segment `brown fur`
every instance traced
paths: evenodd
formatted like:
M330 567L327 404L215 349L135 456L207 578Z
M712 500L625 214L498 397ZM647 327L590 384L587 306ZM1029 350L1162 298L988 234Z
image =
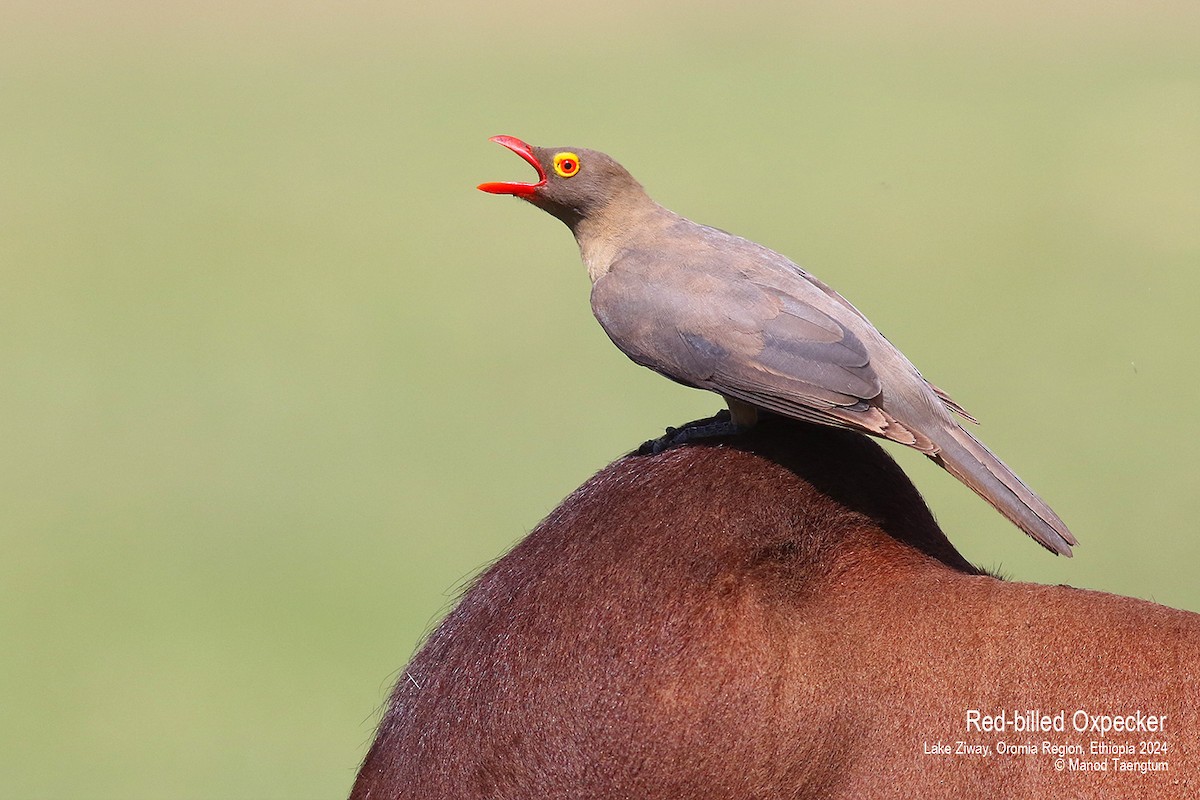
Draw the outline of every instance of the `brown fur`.
M403 672L351 798L637 798L1074 797L1196 797L1200 718L1200 616L1132 599L1064 587L1002 582L968 565L944 537L914 488L876 444L854 433L771 419L747 435L616 461L575 492L530 535L480 577ZM1144 774L1056 772L1052 757L924 755L923 746L937 742L1086 742L1100 737L1073 733L1069 720L1074 711L1167 714L1165 734L1109 735L1107 741L1167 740L1169 772ZM1032 709L1068 712L1065 734L969 733L964 728L969 707L988 713Z

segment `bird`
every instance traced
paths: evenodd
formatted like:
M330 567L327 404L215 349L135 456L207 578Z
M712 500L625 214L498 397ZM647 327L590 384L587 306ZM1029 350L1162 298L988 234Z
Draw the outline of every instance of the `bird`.
M579 147L538 147L508 135L490 139L520 156L538 172L536 182L486 182L477 187L486 193L516 196L560 219L573 233L592 284L590 299L593 313L612 342L633 361L683 385L719 394L729 409L720 416L669 431L654 451L698 438L735 433L754 426L763 412L853 430L911 447L932 459L1050 552L1069 557L1077 540L1058 515L994 454L958 421L977 422L943 390L923 378L915 366L846 299L788 258L764 246L714 227L696 223L656 203L632 174L606 153Z

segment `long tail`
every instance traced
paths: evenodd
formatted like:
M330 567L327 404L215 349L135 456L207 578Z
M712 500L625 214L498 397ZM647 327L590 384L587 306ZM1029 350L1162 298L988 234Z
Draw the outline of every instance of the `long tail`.
M953 424L945 427L951 437L939 436L935 440L940 452L929 457L973 490L1036 541L1054 553L1071 557L1071 546L1079 543L1056 513L1010 469L985 446L960 426Z

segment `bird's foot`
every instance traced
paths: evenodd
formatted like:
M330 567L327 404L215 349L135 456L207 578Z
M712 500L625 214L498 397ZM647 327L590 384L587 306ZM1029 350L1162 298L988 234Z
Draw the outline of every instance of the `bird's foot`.
M722 410L712 417L693 421L678 428L667 427L664 436L645 442L636 452L640 455L655 455L675 446L699 439L733 435L743 432L747 427L734 422L728 410Z

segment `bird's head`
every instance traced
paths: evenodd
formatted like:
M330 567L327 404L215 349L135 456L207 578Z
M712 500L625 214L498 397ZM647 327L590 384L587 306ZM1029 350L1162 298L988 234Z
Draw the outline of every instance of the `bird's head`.
M537 170L539 180L534 183L508 182L489 182L478 185L479 190L495 194L509 194L523 199L555 216L573 228L577 223L617 206L623 200L645 199L645 193L640 184L619 164L606 154L589 149L568 147L557 148L535 147L511 136L496 136L491 139L519 155Z

